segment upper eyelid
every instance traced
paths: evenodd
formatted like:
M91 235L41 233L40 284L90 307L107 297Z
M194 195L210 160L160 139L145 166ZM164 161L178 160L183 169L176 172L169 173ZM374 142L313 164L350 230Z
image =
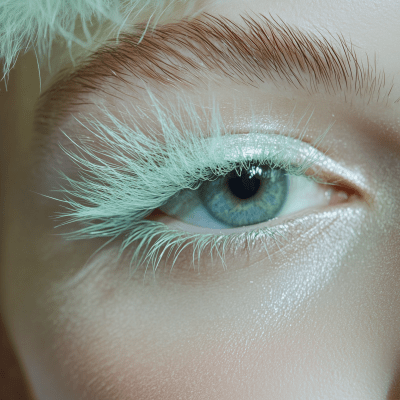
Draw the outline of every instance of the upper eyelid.
M130 75L145 81L155 81L169 84L182 81L187 73L187 84L205 71L216 71L237 81L251 84L265 80L293 85L310 93L322 90L328 93L351 92L368 102L375 100L387 104L392 86L383 71L379 71L368 61L362 62L342 37L328 39L308 32L303 32L280 21L262 16L259 21L243 18L245 28L224 18L218 18L207 15L201 20L197 19L160 26L145 34L139 44L142 34L121 34L117 46L114 38L82 63L75 72L62 71L55 77L54 82L37 103L35 121L36 130L46 134L71 111L88 102L87 95L96 91L108 91L107 82L120 83L130 85L130 91L136 88L125 78ZM169 64L168 57L175 61ZM186 56L182 50L189 51Z
M299 163L295 171L304 174L305 170L317 171L320 179L328 178L332 184L347 182L348 186L362 191L366 186L362 175L349 171L313 146L298 139L280 134L263 133L253 134L231 134L227 138L216 130L212 137L205 137L199 125L198 130L186 129L184 134L174 126L170 134L171 147L164 148L158 143L149 138L148 134L134 129L128 124L123 127L123 132L117 133L121 122L110 114L106 115L119 127L115 132L98 120L88 121L92 129L98 132L97 137L102 144L100 150L85 145L79 149L83 151L84 157L74 156L74 152L66 151L71 155L84 167L84 171L93 171L94 179L75 181L79 186L73 186L77 192L66 192L84 199L96 197L93 205L103 206L95 209L94 214L87 215L84 205L82 215L92 218L101 217L99 213L103 209L104 216L109 215L107 205L112 199L113 209L118 210L119 215L137 215L143 217L147 211L159 207L165 199L169 198L178 190L195 184L204 174L203 170L218 167L221 173L233 164L247 160L268 160L281 168ZM86 160L85 153L90 158L105 155L111 156L111 160L105 163L99 159L100 163L99 167ZM144 211L142 201L146 197L146 209ZM219 118L215 116L215 124L220 125ZM105 187L108 194L104 199L103 192ZM109 147L110 151L104 151L102 146ZM196 114L191 117L193 121L197 121ZM126 195L131 201L126 205ZM116 166L121 163L122 171ZM125 184L129 182L129 192ZM303 168L303 159L307 161ZM131 200L135 198L135 207ZM123 193L122 203L119 198ZM116 140L114 149L113 138ZM91 187L91 182L96 185Z
M132 155L136 153L135 144L139 146L139 155L143 156L143 143L157 153L164 152L159 145L163 146L164 139L170 137L174 146L181 144L185 149L192 138L207 139L200 146L218 146L219 135L229 135L246 137L251 132L272 133L277 137L281 136L281 141L286 140L285 145L281 143L282 151L285 146L295 147L292 141L302 141L302 147L298 149L304 160L307 152L313 152L318 159L318 163L314 163L313 168L306 168L311 172L316 172L320 182L345 187L357 193L369 203L373 197L363 174L345 167L339 162L328 156L329 148L325 148L322 153L316 150L324 140L325 136L334 124L334 120L329 121L319 136L307 136L307 127L314 112L307 107L305 112L294 122L290 116L286 124L275 124L271 119L271 127L258 124L257 119L266 115L272 115L271 106L265 106L260 115L253 113L251 125L247 125L245 130L235 128L235 124L225 127L220 112L218 102L212 101L211 106L201 102L198 110L190 97L178 95L168 107L148 89L149 99L142 105L131 104L122 106L126 112L120 111L122 120L106 106L97 105L98 111L93 115L80 114L85 122L74 116L78 124L72 127L72 136L63 132L67 139L61 143L69 148L68 143L88 143L100 155L100 150L105 145L105 152L110 144L107 134L103 136L107 131L112 133L119 142L118 146L129 137L128 145L129 151L133 151ZM233 146L230 158L232 162L244 158L236 153L238 147ZM155 166L158 162L147 152L146 156ZM265 143L259 143L261 148L273 144L267 139ZM235 106L232 111L235 118L237 111ZM86 139L85 130L91 133ZM189 138L185 132L192 132ZM82 133L76 134L77 130ZM213 140L217 141L214 145Z

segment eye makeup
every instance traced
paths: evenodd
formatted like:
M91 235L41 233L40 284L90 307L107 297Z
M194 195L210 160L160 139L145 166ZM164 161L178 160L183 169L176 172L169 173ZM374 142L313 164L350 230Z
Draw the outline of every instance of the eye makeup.
M102 120L84 117L87 124L78 121L91 133L91 139L84 137L73 143L75 151L62 147L67 156L77 167L77 178L72 178L59 170L59 176L64 185L55 191L66 210L57 216L65 221L60 225L72 224L73 229L61 235L70 240L97 238L120 239L120 255L127 248L134 249L130 267L156 270L163 259L172 269L180 254L186 249L191 249L193 264L199 264L201 258L218 255L223 266L226 252L235 250L241 242L250 246L262 237L278 241L279 218L251 225L229 229L204 229L200 232L187 231L182 223L171 222L171 217L157 218L155 213L183 191L196 192L204 183L212 182L233 172L247 169L254 165L268 165L271 169L282 170L288 177L301 177L335 191L343 183L351 187L342 168L317 148L329 130L329 125L311 145L303 141L306 128L296 138L291 131L282 132L267 127L259 128L256 123L245 132L226 127L215 103L213 107L196 107L183 97L173 105L164 106L149 92L152 104L146 111L137 106L134 114L140 116L140 121L130 113L120 120L104 107ZM159 129L142 126L145 119L158 122Z

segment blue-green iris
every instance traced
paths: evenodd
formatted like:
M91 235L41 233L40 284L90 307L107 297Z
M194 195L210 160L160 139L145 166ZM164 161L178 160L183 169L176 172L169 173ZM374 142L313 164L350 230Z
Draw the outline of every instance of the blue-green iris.
M204 182L199 189L201 201L211 215L220 222L235 227L257 224L266 221L275 217L284 205L287 196L288 188L288 180L287 175L284 170L271 167L267 165L253 164L247 170L233 171L228 174L213 181Z

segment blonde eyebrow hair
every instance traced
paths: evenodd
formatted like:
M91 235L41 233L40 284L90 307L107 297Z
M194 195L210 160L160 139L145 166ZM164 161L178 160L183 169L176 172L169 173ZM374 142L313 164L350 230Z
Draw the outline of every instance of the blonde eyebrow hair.
M283 85L305 90L308 94L321 93L331 94L342 93L349 95L359 96L369 103L374 101L388 105L393 83L387 84L384 71L376 69L376 62L372 64L367 57L364 63L359 60L352 45L347 43L343 37L330 35L330 40L322 35L302 31L270 16L260 16L259 20L249 17L241 17L243 24L236 23L226 18L204 14L199 18L161 25L152 30L143 25L136 25L137 33L121 34L119 38L111 39L89 57L80 61L75 71L63 70L55 76L53 84L40 96L36 109L35 128L46 131L52 125L60 122L81 105L88 103L87 95L98 92L116 96L107 92L107 84L112 83L112 88L122 91L128 86L133 92L136 86L124 76L133 76L144 82L155 81L160 84L170 86L178 84L194 86L209 78L211 72L230 78L234 82L255 86L268 81L279 87Z

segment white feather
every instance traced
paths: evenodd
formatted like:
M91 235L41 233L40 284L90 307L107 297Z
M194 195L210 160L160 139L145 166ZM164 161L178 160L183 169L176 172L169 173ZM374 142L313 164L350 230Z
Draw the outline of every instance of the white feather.
M89 28L94 18L102 22L110 22L120 27L125 23L128 16L137 17L144 14L153 16L160 15L169 4L177 2L185 2L189 0L0 0L0 58L3 64L3 78L7 82L9 73L21 51L27 52L32 47L41 62L50 49L53 40L65 40L67 45L70 49L73 42L85 47L90 46L92 35ZM85 37L84 41L76 35L75 29L77 24L81 25Z

